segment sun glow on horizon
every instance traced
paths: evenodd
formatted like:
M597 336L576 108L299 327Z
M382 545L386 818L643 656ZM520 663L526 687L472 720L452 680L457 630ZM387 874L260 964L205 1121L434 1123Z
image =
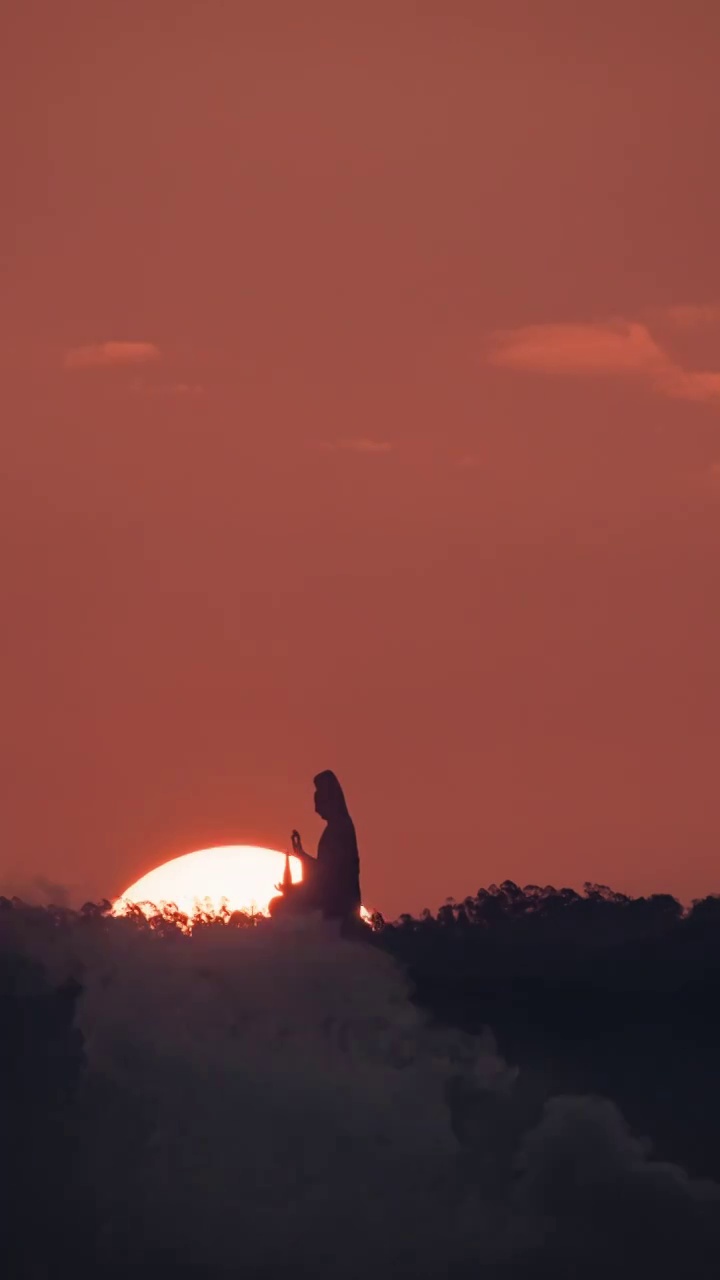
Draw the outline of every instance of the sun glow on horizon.
M164 907L174 906L187 916L192 916L198 908L219 911L224 905L232 912L237 911L267 915L270 901L276 896L284 875L287 855L280 851L253 845L226 845L202 849L173 858L156 867L127 888L113 903L113 915L123 915L130 906L139 906L148 917ZM297 883L303 879L301 860L290 854L289 858L292 882ZM361 918L368 923L372 915L363 905L360 910Z
M192 915L197 908L208 905L218 911L224 903L230 910L267 914L270 901L277 895L277 887L284 876L286 853L254 845L227 845L198 850L172 859L155 868L128 887L113 903L113 913L120 915L132 904L145 909L145 914L152 914L152 909L174 904L183 914ZM290 855L291 876L294 884L302 880L302 866L300 860Z

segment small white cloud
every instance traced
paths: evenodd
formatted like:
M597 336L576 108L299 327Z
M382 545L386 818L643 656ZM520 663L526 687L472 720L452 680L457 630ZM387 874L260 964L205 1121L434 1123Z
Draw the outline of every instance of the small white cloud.
M159 349L154 343L130 341L109 341L107 342L71 348L65 353L64 367L69 370L135 365L156 362L162 357Z
M171 395L184 396L195 396L204 394L205 390L204 385L197 383L189 383L179 382L159 388L160 392Z

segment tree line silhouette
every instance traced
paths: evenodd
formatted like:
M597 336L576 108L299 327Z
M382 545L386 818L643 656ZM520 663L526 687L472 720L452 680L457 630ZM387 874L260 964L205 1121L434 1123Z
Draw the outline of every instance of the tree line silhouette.
M657 1156L679 1163L693 1175L720 1180L720 1018L720 895L709 895L686 908L666 893L634 898L601 885L586 884L583 891L503 882L435 910L387 921L375 914L360 943L387 950L408 972L414 999L436 1020L475 1033L491 1027L504 1059L519 1067L528 1117L538 1113L549 1094L598 1094L615 1100L634 1132L650 1136ZM191 919L170 907L148 918L137 908L121 926L107 901L77 910L35 907L0 897L0 1119L10 1190L0 1243L9 1274L18 1274L27 1247L28 1205L43 1205L44 1234L33 1244L41 1267L69 1248L81 1275L84 1249L89 1268L97 1250L96 1225L83 1207L93 1189L72 1185L73 1149L77 1142L77 1098L85 1061L84 1045L74 1017L83 974L57 984L46 967L17 942L27 931L135 928L163 934L222 928L274 929L273 921L241 912L201 910ZM83 1097L84 1125L96 1131L112 1159L113 1144L132 1141L132 1116L107 1129L108 1098Z
M720 1106L716 1086L720 1064L720 895L708 895L686 907L667 893L633 898L599 884L586 883L582 893L569 888L525 886L508 881L416 917L405 913L392 923L378 922L378 940L408 968L418 1000L438 1018L474 1033L491 1026L504 1057L524 1070L530 1091L561 1093L595 1093L615 1099L635 1132L649 1135L659 1157L676 1161L697 1175L720 1179Z

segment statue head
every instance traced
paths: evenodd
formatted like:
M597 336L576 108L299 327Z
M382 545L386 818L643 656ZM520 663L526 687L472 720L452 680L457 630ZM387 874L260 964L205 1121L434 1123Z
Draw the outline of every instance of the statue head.
M334 773L329 770L325 770L314 777L315 793L315 810L322 819L326 821L348 816L347 806L342 789Z

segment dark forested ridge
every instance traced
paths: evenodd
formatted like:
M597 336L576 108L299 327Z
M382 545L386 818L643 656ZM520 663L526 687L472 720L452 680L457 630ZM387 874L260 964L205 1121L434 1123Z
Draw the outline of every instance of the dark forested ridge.
M720 1178L720 1099L716 1096L720 1067L720 895L710 895L687 908L665 893L635 899L600 885L586 884L584 891L502 883L415 919L410 914L380 928L379 941L409 968L418 1000L439 1018L473 1032L491 1026L504 1057L531 1072L539 1092L597 1093L614 1098L635 1131L650 1135L657 1153L679 1162L697 1174Z
M491 1028L503 1059L519 1071L511 1105L495 1094L482 1120L487 1134L512 1125L519 1131L533 1130L549 1097L598 1095L617 1104L633 1135L649 1139L655 1157L681 1166L692 1176L720 1181L720 896L710 896L686 909L666 894L634 899L591 884L581 893L505 883L416 918L406 914L389 923L377 915L362 936L371 949L393 956L408 976L413 1001L439 1026L459 1028L473 1036ZM83 956L82 937L113 939L134 929L143 938L180 936L183 949L205 931L243 929L274 930L274 923L236 913L196 917L190 936L186 917L167 911L152 919L113 919L107 902L75 912L0 899L0 1084L4 1171L9 1175L1 1244L8 1275L38 1275L55 1269L58 1258L72 1258L76 1274L115 1274L104 1239L108 1217L122 1222L125 1242L132 1240L131 1212L114 1182L118 1170L134 1168L152 1127L144 1103L101 1074L88 1072L87 1047L76 1016L84 987L83 961L57 966L58 939L64 939L64 954ZM105 1170L113 1191L102 1212L95 1208L97 1169ZM459 1107L452 1123L461 1140L473 1111ZM142 1262L160 1276L164 1260L144 1252ZM129 1245L119 1270L140 1266ZM33 1213L42 1217L43 1231L34 1233ZM102 1273L94 1264L106 1256Z

